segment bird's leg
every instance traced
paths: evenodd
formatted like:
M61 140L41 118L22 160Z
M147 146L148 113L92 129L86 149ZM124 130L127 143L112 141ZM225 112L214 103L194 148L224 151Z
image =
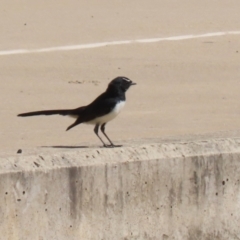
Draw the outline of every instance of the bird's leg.
M101 141L102 142L104 147L108 147L109 146L104 143L104 142L98 134L99 124L96 124L94 128L94 131L97 136Z
M103 125L102 123L100 130L101 128L102 133L103 133L110 143L110 147L118 147L118 145L114 145L112 141L110 139L106 134L105 131L105 127L106 123L104 123Z

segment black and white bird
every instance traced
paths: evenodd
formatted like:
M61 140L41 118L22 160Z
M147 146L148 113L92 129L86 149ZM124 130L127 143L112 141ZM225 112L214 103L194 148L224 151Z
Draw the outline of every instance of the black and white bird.
M55 114L76 118L76 121L66 129L67 131L79 124L83 123L95 125L94 131L97 136L102 142L104 147L113 147L115 146L105 132L105 127L107 123L115 118L120 112L124 106L126 100L125 93L131 86L136 84L126 77L117 77L110 82L107 87L106 91L96 98L93 102L88 105L80 107L75 109L55 110L46 110L22 113L17 116L24 117L40 115L57 115ZM99 127L103 133L110 143L110 145L105 144L105 143L99 135L98 133Z

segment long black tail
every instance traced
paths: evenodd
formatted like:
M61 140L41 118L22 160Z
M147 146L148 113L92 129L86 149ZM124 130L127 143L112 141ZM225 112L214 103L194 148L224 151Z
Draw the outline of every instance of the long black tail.
M24 117L32 116L43 115L56 115L56 114L65 116L68 115L74 115L74 112L76 115L76 109L72 110L73 109L69 110L46 110L38 111L23 113L17 115L17 116Z
M68 115L72 116L77 117L76 121L71 125L67 128L67 131L75 126L84 122L82 115L84 115L84 111L86 107L87 106L83 106L75 109L61 110L46 110L30 112L18 114L17 116L24 117L32 116L43 115L61 115L65 116Z

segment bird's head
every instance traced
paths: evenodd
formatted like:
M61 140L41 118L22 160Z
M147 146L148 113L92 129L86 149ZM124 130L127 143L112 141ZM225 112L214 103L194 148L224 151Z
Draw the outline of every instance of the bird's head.
M131 87L129 86L135 85L137 84L131 81L131 80L126 77L120 77L122 76L118 77L117 77L110 82L108 86L109 89L118 89L124 92L125 92Z

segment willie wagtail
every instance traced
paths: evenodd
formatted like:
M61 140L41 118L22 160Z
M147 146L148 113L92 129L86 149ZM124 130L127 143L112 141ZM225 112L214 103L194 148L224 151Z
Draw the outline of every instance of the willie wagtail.
M37 111L19 114L18 116L23 117L33 116L40 115L52 115L57 114L65 116L68 116L76 118L76 121L65 130L69 130L77 125L82 123L91 124L95 125L94 131L97 136L102 142L104 147L112 147L117 146L113 144L113 143L105 133L105 129L106 123L110 121L116 117L124 106L126 100L125 93L131 85L137 85L129 79L125 77L117 77L110 82L107 87L106 91L99 96L91 103L89 105L80 107L75 109L59 110L47 110ZM105 144L101 137L98 134L99 127L103 133L110 143L110 145Z

